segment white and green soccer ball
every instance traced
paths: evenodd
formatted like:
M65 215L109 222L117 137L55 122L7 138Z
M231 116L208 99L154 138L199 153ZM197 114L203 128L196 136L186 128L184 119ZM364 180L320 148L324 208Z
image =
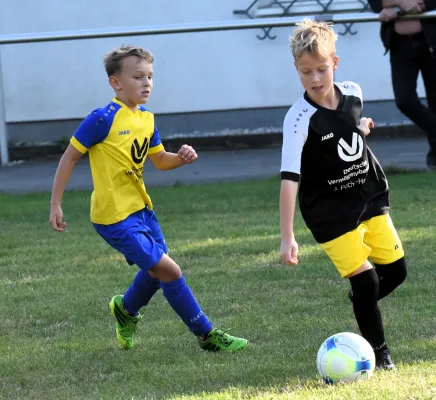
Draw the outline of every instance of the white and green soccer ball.
M347 332L343 332L331 336L324 341L320 347L317 356L317 368L319 373L325 382L329 384L334 384L338 382L349 382L369 379L373 374L375 366L375 357L374 352L370 344L362 337L356 334Z

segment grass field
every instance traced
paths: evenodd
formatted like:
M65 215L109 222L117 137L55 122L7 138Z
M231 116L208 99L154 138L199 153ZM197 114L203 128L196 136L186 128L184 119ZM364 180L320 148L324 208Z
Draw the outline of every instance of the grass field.
M130 352L118 348L107 303L114 294L123 293L134 276L137 267L131 267L95 233L88 219L89 193L66 193L63 207L68 228L64 235L53 232L48 225L49 195L14 196L0 195L0 316L0 399L152 399L157 398L204 399L436 399L436 282L435 261L436 239L436 174L423 173L390 176L392 216L403 241L409 268L409 277L404 285L381 303L388 342L399 370L389 373L378 373L368 382L334 386L325 386L317 376L315 360L319 345L331 334L343 331L358 332L347 295L348 283L340 278L327 258L316 244L299 216L296 221L296 233L301 249L299 267L287 267L279 264L278 179L241 183L150 190L172 256L181 266L198 300L216 326L248 338L251 344L245 351L234 354L204 353L159 292L144 311L144 319L138 329L137 346Z

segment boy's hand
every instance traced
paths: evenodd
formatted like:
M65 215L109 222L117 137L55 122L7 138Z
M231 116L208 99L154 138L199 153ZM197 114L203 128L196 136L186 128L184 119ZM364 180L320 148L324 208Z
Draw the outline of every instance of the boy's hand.
M52 206L50 212L50 217L49 222L54 230L58 232L63 232L67 224L65 224L67 223L62 221L63 217L63 213L61 207L59 206Z
M361 122L364 135L367 136L369 135L370 131L370 129L374 128L374 123L372 119L371 118L367 118L363 117L365 118L361 118Z
M184 164L189 164L197 160L198 156L194 149L191 146L187 145L183 145L178 152L178 156L182 159Z
M281 241L280 252L281 258L284 263L288 265L297 265L298 263L298 245L294 238L290 240L283 240Z

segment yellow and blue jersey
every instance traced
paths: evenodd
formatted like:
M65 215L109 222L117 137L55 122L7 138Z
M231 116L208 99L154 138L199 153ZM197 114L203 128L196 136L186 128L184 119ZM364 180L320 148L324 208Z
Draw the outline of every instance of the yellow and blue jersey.
M141 105L135 113L124 104L115 98L105 107L94 110L81 124L69 142L81 153L89 152L90 163L94 188L91 199L91 221L96 224L109 225L122 221L133 213L148 206L152 210L152 203L143 181L143 166L148 154L154 154L164 150L152 113Z

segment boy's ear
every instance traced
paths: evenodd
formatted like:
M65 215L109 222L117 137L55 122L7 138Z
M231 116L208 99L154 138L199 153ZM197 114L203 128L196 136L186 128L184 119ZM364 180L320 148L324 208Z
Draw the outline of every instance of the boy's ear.
M121 89L121 85L120 82L116 76L113 75L109 77L109 83L111 87L115 90L119 90Z
M338 67L339 58L336 54L333 59L333 68L335 71Z

